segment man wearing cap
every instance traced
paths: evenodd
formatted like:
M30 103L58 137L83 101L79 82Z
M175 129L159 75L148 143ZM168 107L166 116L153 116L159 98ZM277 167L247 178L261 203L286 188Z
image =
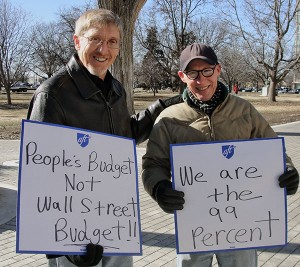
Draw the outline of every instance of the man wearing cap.
M234 140L278 137L268 123L256 109L247 101L234 95L229 94L225 85L218 81L221 71L221 66L214 51L210 46L196 43L188 46L182 52L180 58L180 69L178 73L179 77L188 86L182 94L184 102L165 109L157 118L148 142L146 153L143 157L143 167L142 178L145 189L165 212L170 213L184 208L184 192L172 189L171 176L170 153L169 149L170 144L200 142L207 142L223 140ZM234 267L257 267L257 256L256 249L219 252L215 253L219 265ZM298 188L299 176L290 159L287 157L286 172L279 177L279 186L287 188L287 195L295 194ZM177 258L177 266L212 266L213 253L200 253L198 254L180 254Z

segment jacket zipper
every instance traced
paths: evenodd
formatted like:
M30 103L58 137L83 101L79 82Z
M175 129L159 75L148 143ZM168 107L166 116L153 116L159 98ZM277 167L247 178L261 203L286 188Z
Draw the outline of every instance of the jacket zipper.
M109 91L107 102L105 99L107 105L109 118L111 130L112 135L113 134L115 134L115 130L113 121L112 116L112 108L110 104L110 100L112 92L113 91Z
M210 118L209 119L209 123L211 131L211 137L212 141L216 141L215 138L214 129L212 121L213 117L216 112L218 112L218 110L222 107L224 102L223 102L218 106L217 106L215 110L213 112Z
M115 134L115 130L113 121L112 116L112 108L110 104L110 100L112 92L110 91L109 90L108 98L106 99L103 94L101 90L100 92L99 90L101 98L103 99L106 104L106 106L108 113L110 128L111 134Z
M210 136L212 141L215 141L214 129L212 121L212 119L213 113L211 117L208 116L208 119L210 131Z
M211 118L212 118L213 114L212 115L210 119L210 117L205 113L203 112L202 111L192 107L192 109L193 109L198 113L204 115L208 120L208 126L210 130L210 135L211 141L215 141L214 129L213 127L212 120Z

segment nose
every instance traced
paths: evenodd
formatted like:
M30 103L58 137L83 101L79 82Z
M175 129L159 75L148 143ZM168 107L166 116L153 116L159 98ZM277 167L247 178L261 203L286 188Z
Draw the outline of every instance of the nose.
M104 53L102 52L108 50L108 46L107 41L103 41L101 45L98 45L97 49L98 51Z
M200 84L202 82L203 78L203 77L201 73L199 73L197 78L195 79L196 83Z

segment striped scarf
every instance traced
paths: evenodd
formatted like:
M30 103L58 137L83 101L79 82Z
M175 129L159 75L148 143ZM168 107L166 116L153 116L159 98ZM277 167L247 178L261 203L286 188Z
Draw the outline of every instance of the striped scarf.
M193 104L203 112L210 116L211 116L216 107L220 104L223 100L221 96L222 94L222 90L221 85L219 82L217 88L211 99L207 101L202 101L196 98L190 90L187 90L188 94L189 97Z

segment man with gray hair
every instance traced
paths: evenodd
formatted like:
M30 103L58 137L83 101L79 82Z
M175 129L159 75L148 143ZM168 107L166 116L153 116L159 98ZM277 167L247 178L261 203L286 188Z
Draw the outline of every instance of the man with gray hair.
M109 10L103 9L88 10L76 21L74 39L76 52L64 68L43 83L36 91L31 101L27 117L31 120L53 123L132 138L138 143L145 141L149 135L157 115L166 107L181 100L180 96L164 100L157 100L144 111L130 117L127 106L125 89L111 74L108 70L114 62L119 53L122 31L119 17ZM105 267L116 266L130 267L134 264L131 256L103 256L103 247L99 244L87 244L85 255L70 255L66 256L52 255L47 255L49 266L69 267L74 266L101 266Z

